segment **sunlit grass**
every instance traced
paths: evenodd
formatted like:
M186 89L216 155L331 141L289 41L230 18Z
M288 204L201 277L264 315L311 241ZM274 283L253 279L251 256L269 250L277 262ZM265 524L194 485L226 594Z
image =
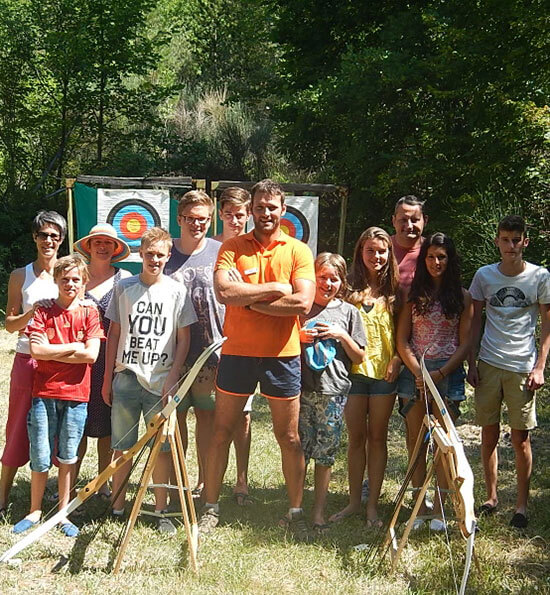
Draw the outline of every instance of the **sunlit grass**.
M0 566L0 593L109 593L144 594L161 592L226 593L444 593L455 593L452 566L459 581L464 563L465 543L453 525L449 532L451 556L444 535L435 535L423 530L411 537L395 574L390 572L387 561L377 557L367 563L366 554L352 549L359 543L372 544L377 534L367 531L360 516L335 526L325 538L308 545L292 543L276 525L287 505L278 447L272 433L268 407L260 397L254 404L250 483L255 505L240 509L230 496L235 470L232 456L221 501L222 524L199 550L200 573L196 576L189 567L183 526L175 539L161 537L147 518L139 519L118 576L108 571L116 553L115 545L123 526L102 517L107 506L95 498L85 506L82 517L76 521L83 529L78 541L68 540L55 530L20 554L21 564ZM550 449L550 408L546 391L539 399L539 429L534 434L535 467L530 508L530 526L523 536L508 527L514 504L514 459L509 439L501 440L500 507L496 515L483 521L476 542L477 564L472 565L468 593L550 593L550 475L548 468ZM404 475L406 464L402 421L396 413L391 422L389 445L389 464L380 511L386 519L391 513L393 500ZM6 522L0 524L0 552L16 541L10 526L26 514L29 503L29 471L25 469L19 472ZM459 428L476 478L476 502L482 502L483 490L478 446L479 430L471 424L472 409L469 405ZM1 444L7 411L7 391L15 338L0 330L0 363L3 373L0 379ZM329 514L341 508L347 500L345 438L336 466L328 504ZM95 446L93 439L82 472L82 481L90 480L96 471ZM312 502L312 479L309 475L303 504L308 512ZM197 477L193 451L188 460L192 478ZM55 491L55 476L53 472L49 491ZM131 478L134 491L139 477Z

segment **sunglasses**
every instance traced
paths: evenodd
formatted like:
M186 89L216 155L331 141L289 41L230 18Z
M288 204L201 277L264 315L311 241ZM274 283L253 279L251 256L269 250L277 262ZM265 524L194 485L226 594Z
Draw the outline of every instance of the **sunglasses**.
M36 232L36 236L41 240L45 240L50 239L54 242L59 242L61 238L59 234L54 233L50 233L39 231L40 232Z

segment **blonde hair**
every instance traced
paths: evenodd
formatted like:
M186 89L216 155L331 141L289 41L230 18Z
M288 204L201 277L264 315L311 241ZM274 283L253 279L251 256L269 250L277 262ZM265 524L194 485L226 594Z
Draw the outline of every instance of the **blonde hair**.
M224 190L220 196L219 201L219 208L222 209L227 205L231 205L237 207L244 206L249 213L251 206L251 194L245 189L236 186L234 187L229 187Z
M168 232L164 229L160 227L152 227L145 231L141 238L141 243L140 245L143 250L152 244L160 242L164 242L167 246L170 251L173 242L172 238Z
M367 240L372 239L377 239L383 241L388 248L389 253L387 262L383 269L379 275L377 291L381 296L385 298L388 309L392 312L394 311L399 284L399 269L394 255L393 246L391 239L387 232L378 227L370 227L361 234L355 246L352 265L349 279L351 288L348 298L349 302L355 304L363 303L366 297L370 294L369 290L370 288L368 272L363 260L363 247Z
M179 201L177 211L179 216L181 216L183 212L187 207L200 206L208 206L210 215L212 215L214 208L214 204L210 196L205 192L201 190L191 190L183 195Z
M79 254L74 253L60 258L55 263L53 271L54 280L56 281L62 276L64 272L73 268L77 268L81 276L84 285L89 281L89 273L87 265L83 257Z
M345 299L349 292L349 288L347 280L347 266L343 257L339 254L327 252L321 252L316 258L314 263L316 274L323 266L328 265L335 269L341 281L341 286L335 297Z

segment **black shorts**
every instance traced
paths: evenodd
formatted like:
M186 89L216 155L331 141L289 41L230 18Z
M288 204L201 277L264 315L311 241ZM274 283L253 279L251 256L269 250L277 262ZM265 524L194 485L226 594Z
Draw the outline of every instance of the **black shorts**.
M301 367L300 356L286 357L251 357L222 354L217 371L216 387L219 391L237 396L248 396L254 392L258 383L260 384L260 393L268 398L285 399L292 399L300 396L301 386Z

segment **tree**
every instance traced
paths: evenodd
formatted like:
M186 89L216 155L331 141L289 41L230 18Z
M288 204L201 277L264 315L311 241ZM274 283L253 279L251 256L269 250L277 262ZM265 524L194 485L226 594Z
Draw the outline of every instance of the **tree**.
M549 88L549 73L546 63L550 40L547 34L544 1L507 3L443 0L403 4L398 2L367 3L302 0L275 2L280 12L276 39L284 46L284 86L278 112L287 147L303 167L313 168L334 181L347 181L353 189L351 209L359 226L380 221L381 211L387 215L398 196L413 192L428 200L435 224L449 230L462 212L472 213L480 193L503 197L507 193L519 193L526 202L542 181L529 173L546 159L548 152L548 124L543 112Z

